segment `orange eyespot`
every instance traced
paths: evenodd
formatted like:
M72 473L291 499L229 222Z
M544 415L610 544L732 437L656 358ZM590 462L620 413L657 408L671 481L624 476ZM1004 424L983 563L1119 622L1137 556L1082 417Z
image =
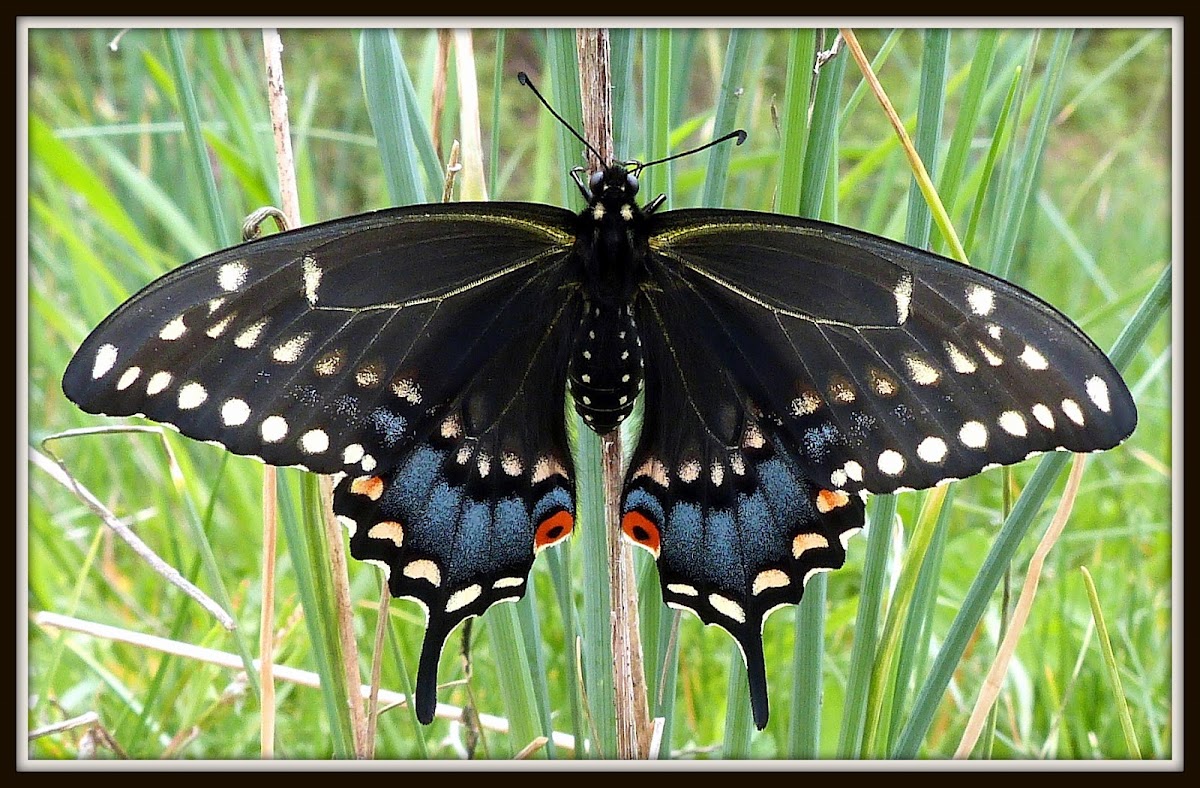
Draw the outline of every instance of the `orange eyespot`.
M543 520L539 525L535 533L534 548L536 552L553 545L569 536L573 529L574 520L570 512L564 511L560 511Z
M635 510L625 514L622 519L622 529L626 536L639 545L649 550L657 557L660 544L660 535L658 527L642 513Z
M816 504L819 512L823 514L828 513L849 503L849 494L841 490L835 491L825 490L821 490L817 496Z

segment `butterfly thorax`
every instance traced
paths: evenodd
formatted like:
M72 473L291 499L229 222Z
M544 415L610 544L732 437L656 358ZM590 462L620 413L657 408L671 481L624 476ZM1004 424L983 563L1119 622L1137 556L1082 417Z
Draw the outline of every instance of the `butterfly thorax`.
M615 428L629 415L643 383L643 359L632 302L645 273L646 238L645 218L635 202L638 181L618 164L592 177L590 205L579 215L576 247L585 296L585 308L573 342L568 382L577 410L591 429L603 435Z

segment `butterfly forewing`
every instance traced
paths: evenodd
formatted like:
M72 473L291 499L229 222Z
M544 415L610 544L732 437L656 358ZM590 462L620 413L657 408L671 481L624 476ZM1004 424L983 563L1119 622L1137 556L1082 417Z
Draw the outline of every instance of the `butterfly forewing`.
M570 248L572 213L544 206L489 204L487 210L458 206L423 206L391 210L314 225L221 251L183 267L149 285L110 316L85 341L66 371L63 391L85 410L113 415L139 414L177 426L183 434L279 465L300 465L320 472L381 472L396 452L423 431L431 409L459 393L468 380L518 332L529 328L528 304L542 288L557 292L546 272L558 270Z
M680 293L681 305L701 323L718 359L795 441L808 472L831 488L882 493L905 488L920 489L1049 450L1093 451L1113 447L1131 433L1137 417L1129 392L1107 358L1078 328L1049 305L1009 283L936 255L849 229L802 219L746 212L674 211L659 217L649 243L655 280Z

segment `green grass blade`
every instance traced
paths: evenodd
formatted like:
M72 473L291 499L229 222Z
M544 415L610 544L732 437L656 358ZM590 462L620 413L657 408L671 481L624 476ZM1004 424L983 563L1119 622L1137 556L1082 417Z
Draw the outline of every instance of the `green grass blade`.
M226 223L210 162L203 139L199 109L191 79L186 64L181 37L179 31L167 31L166 42L174 80L178 92L188 145L191 165L201 185L212 233L220 247L226 247L235 243L235 235L231 227Z
M1141 759L1142 755L1133 726L1120 674L1120 669L1115 656L1105 620L1103 608L1093 579L1086 567L1080 567L1095 623L1099 643L1103 656L1111 692L1117 703L1117 713L1129 752L1136 759Z

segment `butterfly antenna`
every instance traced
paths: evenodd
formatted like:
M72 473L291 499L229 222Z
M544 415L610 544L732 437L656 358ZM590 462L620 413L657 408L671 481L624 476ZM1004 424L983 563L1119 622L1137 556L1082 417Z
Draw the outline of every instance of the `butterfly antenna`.
M743 130L738 129L696 148L660 159L645 163L635 162L634 175L638 175L641 171L647 167L667 162L700 152L728 140L736 138L736 145L744 144L748 134Z
M530 89L551 114L568 130L587 147L587 148L604 167L606 160L589 141L585 138L560 115L549 103L538 90L525 72L521 71L517 76L519 82Z

